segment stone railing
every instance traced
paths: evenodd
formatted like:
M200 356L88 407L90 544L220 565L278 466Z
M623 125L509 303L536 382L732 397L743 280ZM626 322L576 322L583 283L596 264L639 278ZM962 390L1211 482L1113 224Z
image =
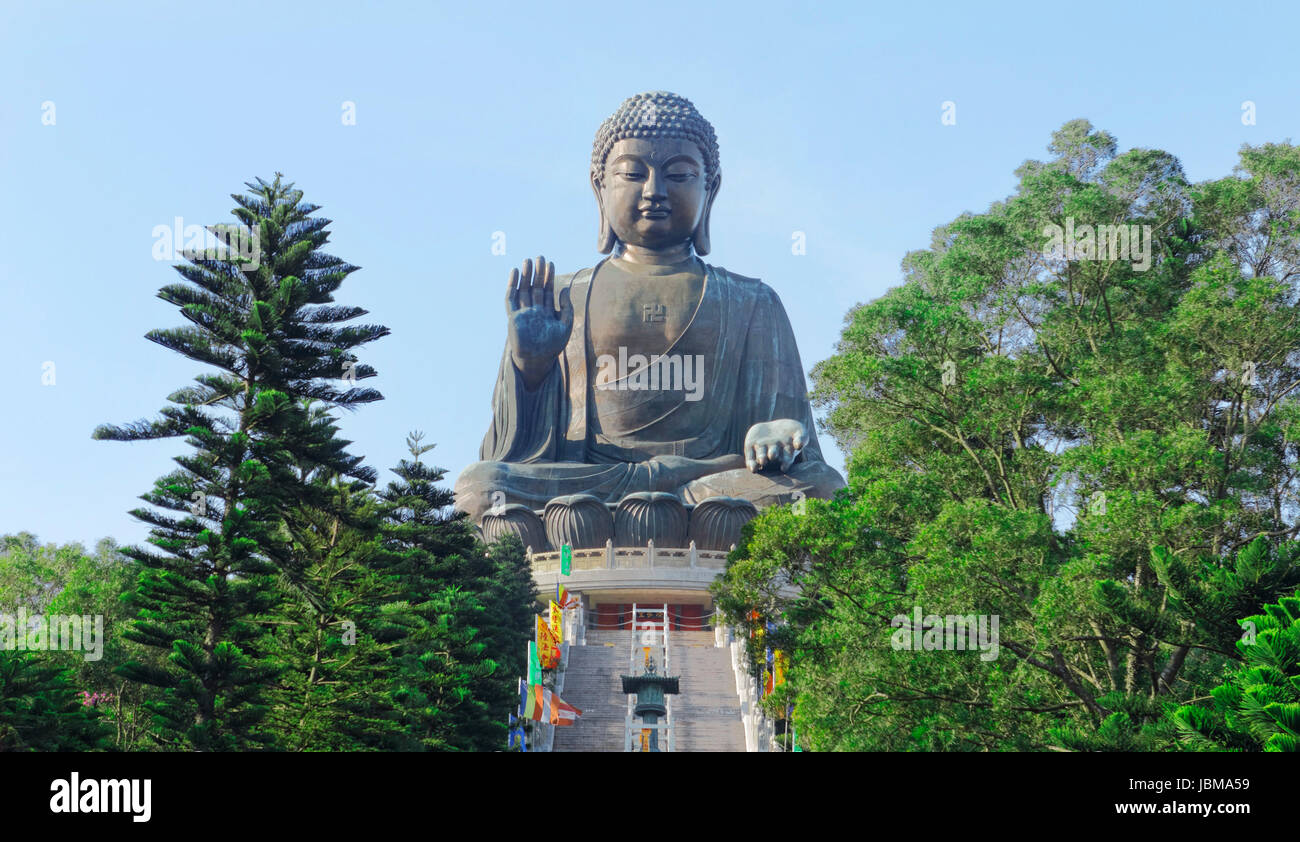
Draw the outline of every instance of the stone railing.
M729 648L737 692L740 702L747 752L767 752L775 750L775 726L772 720L766 716L761 705L762 693L758 680L750 675L747 667L746 640L736 636L729 625L715 625L715 646Z
M566 645L585 645L586 631L586 616L585 607L580 603L573 608L564 610L564 624L563 629ZM567 661L567 648L564 655Z
M629 569L703 569L717 571L725 570L728 551L698 550L693 541L686 548L657 548L651 540L643 547L615 546L611 538L602 549L572 549L571 563L573 572L584 571ZM560 573L562 553L555 551L535 552L529 546L528 557L534 573Z

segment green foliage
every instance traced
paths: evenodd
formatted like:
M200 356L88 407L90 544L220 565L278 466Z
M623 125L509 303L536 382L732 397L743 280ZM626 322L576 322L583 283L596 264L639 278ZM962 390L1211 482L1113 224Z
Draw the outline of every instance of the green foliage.
M16 534L0 536L0 611L14 613L22 606L29 614L46 613L72 571L84 557L84 548L76 544L60 546L40 544L35 535L24 532Z
M152 331L146 337L210 368L173 394L158 420L97 427L94 438L127 441L183 437L192 452L176 458L179 469L159 479L132 515L151 525L150 548L101 546L93 557L77 546L44 548L30 535L4 536L0 554L0 610L10 605L104 615L108 628L104 661L88 663L69 651L0 656L0 748L105 748L101 732L118 748L180 750L499 750L531 629L533 594L531 571L518 542L484 548L463 515L451 513L452 493L441 486L445 471L422 464L422 433L407 439L414 458L395 469L400 481L377 493L374 472L347 451L330 410L354 407L383 397L354 383L376 372L358 362L353 350L388 333L382 325L341 325L366 314L363 309L334 304L333 294L355 267L322 252L329 222L277 175L275 182L256 180L233 213L258 244L256 253L192 254L177 270L184 282L163 287L158 296L178 306L189 327ZM95 699L82 705L75 685Z
M1195 750L1222 750L1288 752L1300 751L1300 597L1287 597L1263 606L1265 613L1244 618L1241 623L1246 632L1235 644L1243 662L1228 671L1227 681L1211 690L1212 707L1184 705L1167 716L1182 743Z
M422 463L419 457L431 447L419 444L423 435L417 432L407 438L413 460L403 460L393 471L399 478L379 494L384 515L385 569L401 585L389 617L404 628L394 647L396 670L393 703L400 717L401 734L394 747L405 749L490 751L499 749L505 738L505 716L516 705L516 677L524 672L523 652L531 631L533 592L531 573L519 542L501 542L488 549L478 542L464 514L448 512L454 497L440 484L445 472Z
M103 747L107 744L109 730L99 719L93 708L88 708L69 683L66 668L53 665L41 653L0 650L0 751L84 751Z
M139 570L130 560L118 553L111 538L99 541L94 553L87 553L80 544L41 545L31 533L0 536L0 612L15 613L20 606L31 614L57 614L102 619L99 658L87 658L83 652L73 650L47 651L32 656L44 667L60 671L69 687L77 694L94 698L95 711L113 731L112 745L120 749L146 748L143 741L149 715L143 703L157 697L155 690L128 682L114 673L114 668L128 660L160 661L148 649L128 640L119 633L135 615L122 598L134 589Z
M1188 639L1192 642L1231 657L1241 636L1239 618L1256 610L1279 595L1292 592L1300 585L1300 542L1273 546L1260 536L1242 549L1233 557L1225 560L1203 555L1191 561L1175 556L1163 547L1154 547L1152 554L1152 565L1165 588L1169 601L1179 615L1191 618L1196 627Z
M242 619L251 629L249 644L269 667L261 676L249 676L246 655L221 641L210 656L226 673L247 681L218 695L217 715L224 728L259 737L266 746L288 751L496 751L504 739L504 715L517 705L515 678L525 670L524 649L531 634L535 595L530 568L518 540L483 547L462 515L450 512L451 492L441 485L445 472L418 459L427 450L416 433L409 442L415 459L396 468L400 479L382 492L319 467L302 466L301 475L327 507L304 504L285 511L281 525L297 561L295 580L279 574L269 581L267 607ZM191 677L210 661L205 649L181 639L165 654L115 633L130 622L141 563L118 554L106 538L91 556L76 545L43 547L32 535L4 536L0 567L5 575L5 598L45 611L105 615L104 658L87 662L79 652L0 653L0 747L18 749L183 748L186 737L205 747L222 748L220 739L167 718L177 704L168 687L196 699L203 686ZM165 687L124 679L116 672L138 670ZM327 411L308 407L314 423L331 423ZM94 693L95 705L83 704L82 696Z
M328 510L304 504L286 513L285 525L293 541L301 578L278 606L261 621L268 630L267 648L271 658L283 668L267 695L270 710L266 725L284 750L356 750L376 745L383 734L394 729L394 718L384 704L382 688L392 652L388 640L395 635L393 623L384 618L382 605L393 597L394 588L374 563L380 551L378 510L368 485L344 481L337 475L319 472L309 478L316 489L332 497Z
M1163 713L1205 694L1235 650L1236 620L1297 586L1298 455L1300 311L1293 287L1300 265L1300 151L1288 144L1242 148L1242 165L1230 178L1190 185L1173 155L1156 150L1119 151L1115 139L1080 120L1065 124L1051 139L1051 160L1024 163L1015 195L936 229L931 247L903 259L904 283L850 313L835 355L814 367L814 402L828 412L827 427L849 456L849 486L836 501L761 514L715 592L728 617L777 620L794 659L787 678L797 702L800 736L814 749L1128 749L1178 744ZM926 615L995 615L1000 621L998 657L982 661L979 652L895 649L892 622L920 607ZM1067 255L1048 248L1067 230L1120 224L1138 247L1126 255L1104 251L1120 234L1094 227L1090 253Z

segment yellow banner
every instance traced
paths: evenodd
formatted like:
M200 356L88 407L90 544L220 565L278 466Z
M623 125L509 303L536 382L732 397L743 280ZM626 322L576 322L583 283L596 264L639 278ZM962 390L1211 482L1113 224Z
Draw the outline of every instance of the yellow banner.
M538 656L542 666L546 669L554 669L558 663L558 650L559 644L552 634L548 624L540 615L536 615Z
M555 637L557 643L563 640L562 617L562 611L559 606L555 601L550 601L550 629Z

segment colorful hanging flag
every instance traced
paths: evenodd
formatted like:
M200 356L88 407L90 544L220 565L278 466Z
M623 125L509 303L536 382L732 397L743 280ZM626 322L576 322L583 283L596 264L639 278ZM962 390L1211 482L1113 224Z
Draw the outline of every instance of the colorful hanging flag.
M530 702L526 718L559 726L571 725L583 714L581 710L565 702L551 690L541 685L533 685L528 688Z
M531 701L530 685L520 680L520 686L521 702L518 716L509 716L509 727L508 748L519 747L520 752L528 752L527 739L524 720L528 718L525 714L528 705Z
M557 582L557 597L556 601L562 609L569 609L576 608L579 603L577 599L571 595L565 587Z
M783 650L775 650L773 660L773 688L780 686L785 682L785 674L788 667L788 659Z
M542 681L542 667L539 658L536 641L529 641L528 648L529 665L528 684L540 684Z
M551 724L558 727L573 725L578 717L582 715L581 710L563 701L558 695L552 694L551 705Z
M539 720L545 722L549 723L552 716L551 704L553 696L552 691L542 686L535 688L538 696Z
M524 723L522 719L511 716L508 735L508 750L513 750L516 746L522 752L528 751Z
M561 546L561 573L567 576L571 574L572 560L572 546L566 543Z
M536 721L550 722L550 707L551 691L540 684L529 686L529 693L530 698L527 718Z
M534 697L532 691L533 684L520 679L520 688L521 702L518 714L520 719L533 719L534 707Z

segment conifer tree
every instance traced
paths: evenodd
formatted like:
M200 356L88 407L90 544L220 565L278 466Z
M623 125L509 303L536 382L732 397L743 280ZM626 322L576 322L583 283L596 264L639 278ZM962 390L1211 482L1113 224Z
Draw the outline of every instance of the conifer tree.
M1300 752L1300 598L1291 596L1263 606L1264 613L1245 618L1241 625L1249 631L1235 645L1243 661L1227 672L1226 681L1210 691L1211 706L1185 705L1167 715L1181 742L1195 750L1214 750L1288 752Z
M0 647L0 752L17 751L84 751L107 746L108 729L91 707L84 705L69 682L69 669L52 662L44 653L12 651Z
M239 228L212 226L213 233L241 232L256 244L251 255L230 249L188 254L186 263L176 267L184 282L165 286L158 296L178 306L190 326L149 332L147 338L213 369L194 378L197 384L173 393L158 420L97 427L94 438L126 441L184 436L194 453L176 458L180 469L158 480L153 490L141 497L155 508L137 508L131 514L150 524L153 551L134 546L121 551L146 567L134 598L140 614L129 636L138 642L170 652L164 668L132 662L121 669L126 677L163 688L163 700L155 705L159 741L172 748L204 750L241 749L265 743L263 690L280 668L265 656L259 617L283 597L278 580L301 590L307 584L282 521L287 510L305 503L330 508L330 491L303 480L302 465L320 466L340 475L372 483L375 475L335 437L333 424L313 422L300 400L310 397L345 409L382 398L378 391L350 386L341 391L328 381L362 379L376 375L371 367L358 364L353 350L390 332L379 325L340 325L365 314L363 308L335 305L333 294L356 267L321 251L328 239L327 219L311 216L317 209L278 174L272 183L257 179L246 196L234 195Z
M376 563L380 555L378 502L370 485L335 474L326 469L303 466L303 479L329 491L334 501L329 510L306 504L290 509L285 519L303 579L267 620L274 641L273 658L286 666L268 695L272 708L267 721L281 747L290 750L356 750L387 745L400 724L388 695L387 676L393 672L392 649L404 632L403 609L392 605L398 597L399 584ZM309 407L313 422L333 423L324 407Z
M505 717L515 696L515 685L531 619L532 578L521 579L518 560L523 558L522 546L512 555L505 549L491 552L479 542L463 514L452 512L453 492L439 485L446 471L421 463L421 456L434 446L421 444L423 434L415 431L406 439L413 460L402 460L394 471L400 478L378 494L383 502L385 543L391 573L402 583L401 598L410 611L405 637L397 648L394 702L401 708L408 750L496 750L505 738ZM512 563L502 563L502 552Z

